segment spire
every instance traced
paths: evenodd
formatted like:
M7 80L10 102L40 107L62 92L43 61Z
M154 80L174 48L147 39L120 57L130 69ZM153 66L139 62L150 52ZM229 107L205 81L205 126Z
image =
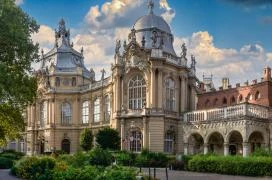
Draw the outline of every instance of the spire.
M65 32L66 31L65 22L63 18L61 18L61 20L59 22L59 32Z
M153 14L154 4L153 0L148 0L148 4L147 5L149 10L149 14Z

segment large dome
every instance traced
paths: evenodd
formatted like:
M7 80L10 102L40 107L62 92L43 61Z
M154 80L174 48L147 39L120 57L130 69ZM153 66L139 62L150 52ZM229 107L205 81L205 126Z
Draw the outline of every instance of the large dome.
M148 14L141 17L136 21L133 27L135 29L136 35L136 39L139 44L142 44L144 41L144 47L147 49L159 48L163 50L164 53L170 54L176 56L173 46L174 37L173 36L170 28L166 21L160 16L156 15L153 13L153 9L154 3L150 0L148 5L149 9L149 13Z
M136 31L139 30L154 28L154 27L159 29L160 30L165 32L166 33L171 34L171 30L169 26L165 20L160 16L158 16L153 14L149 14L144 16L143 16L137 20L135 24L134 23L134 27Z

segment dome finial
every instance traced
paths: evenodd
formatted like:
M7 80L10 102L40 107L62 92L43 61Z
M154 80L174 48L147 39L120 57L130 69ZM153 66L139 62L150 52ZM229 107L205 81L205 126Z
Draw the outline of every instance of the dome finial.
M153 0L148 0L148 4L147 5L149 10L149 14L153 14L154 4Z

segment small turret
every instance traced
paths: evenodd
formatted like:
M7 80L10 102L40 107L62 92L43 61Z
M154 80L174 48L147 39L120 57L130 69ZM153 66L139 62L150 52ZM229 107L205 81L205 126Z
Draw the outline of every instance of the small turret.
M264 81L268 81L271 80L271 68L267 66L264 68L263 75L263 79Z

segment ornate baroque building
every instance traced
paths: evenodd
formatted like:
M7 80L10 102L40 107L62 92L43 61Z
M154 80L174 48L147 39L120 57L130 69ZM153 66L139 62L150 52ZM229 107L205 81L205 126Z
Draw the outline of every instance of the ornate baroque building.
M58 150L62 150L73 153L79 150L79 140L81 131L85 128L93 129L94 135L100 128L109 127L117 129L120 134L122 150L138 152L145 148L157 152L190 154L214 152L224 154L242 154L246 156L258 147L270 147L271 135L271 85L271 72L270 68L265 68L263 80L259 83L255 80L252 85L247 84L233 88L228 83L228 79L223 79L223 85L218 91L213 87L212 78L204 77L203 82L199 82L195 74L195 59L192 55L188 64L185 44L181 45L182 53L178 56L173 47L174 38L170 28L163 18L154 14L152 1L149 1L149 13L141 17L135 22L128 36L128 41L121 43L118 39L116 43L115 54L112 60L111 75L107 78L103 69L101 79L97 81L93 69L88 70L84 64L83 49L77 53L70 41L70 32L66 29L64 20L59 21L59 26L55 33L55 44L52 50L45 54L42 53L40 69L35 74L38 81L38 96L36 102L28 106L26 115L27 123L26 131L27 147L27 154L31 155Z
M52 50L42 56L41 68L35 73L38 80L38 96L36 102L28 107L27 112L27 154L39 154L47 151L62 150L69 152L76 152L79 148L79 139L81 131L85 128L91 128L95 134L100 128L107 127L115 128L120 132L122 149L138 152L145 147L153 151L173 153L183 151L183 131L181 117L184 112L195 109L196 86L195 67L195 61L193 56L190 68L187 64L186 49L184 45L181 57L177 56L173 47L174 38L170 28L163 18L153 13L153 3L149 2L149 14L139 18L133 26L126 42L117 41L111 71L111 76L105 78L102 70L102 79L96 82L94 70L87 70L84 64L83 50L77 52L70 41L70 32L66 29L64 20L60 20L58 29L55 33L55 44Z

